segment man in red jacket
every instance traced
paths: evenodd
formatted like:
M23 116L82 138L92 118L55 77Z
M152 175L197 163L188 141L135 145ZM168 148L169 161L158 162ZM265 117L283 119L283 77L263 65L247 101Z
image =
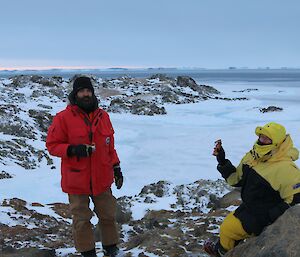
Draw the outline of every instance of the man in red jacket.
M61 158L61 173L62 175L61 184L63 192L68 194L73 223L73 235L76 249L85 257L96 257L94 236L91 221L93 213L89 207L90 199L93 201L95 208L94 210L99 219L104 256L111 257L117 256L118 250L117 244L119 239L116 223L116 200L112 194L111 189L111 185L114 180L118 189L122 188L123 180L123 176L120 167L120 162L114 146L114 131L108 114L103 110L98 107L98 102L94 92L93 84L89 77L81 76L76 76L71 82L73 89L69 96L69 104L66 109L60 112L54 117L53 122L48 131L46 145L50 154Z

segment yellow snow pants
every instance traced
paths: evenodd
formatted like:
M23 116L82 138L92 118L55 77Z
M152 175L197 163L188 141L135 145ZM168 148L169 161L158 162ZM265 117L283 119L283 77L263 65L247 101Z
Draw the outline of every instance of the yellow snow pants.
M228 251L234 247L237 241L250 237L250 235L245 232L239 219L233 215L234 213L235 212L231 212L224 220L220 227L220 243L223 248Z

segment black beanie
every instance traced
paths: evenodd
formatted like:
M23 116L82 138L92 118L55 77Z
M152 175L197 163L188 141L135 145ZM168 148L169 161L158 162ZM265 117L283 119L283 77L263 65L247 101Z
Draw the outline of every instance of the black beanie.
M90 78L88 77L79 77L75 79L73 83L73 91L74 95L76 95L78 91L84 88L87 88L91 90L93 95L94 93L94 89Z

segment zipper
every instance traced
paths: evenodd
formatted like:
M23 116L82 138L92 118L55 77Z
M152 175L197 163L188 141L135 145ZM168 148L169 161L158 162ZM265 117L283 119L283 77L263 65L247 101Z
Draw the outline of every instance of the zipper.
M89 128L89 132L88 137L89 137L90 145L93 145L93 134L92 129L94 121L96 118L97 116L97 119L95 123L95 127L97 125L100 117L101 117L102 113L99 109L97 114L97 112L96 112L91 122L89 118L87 113L79 111L83 116L83 119L85 123ZM90 189L93 196L92 178L92 172L91 171L90 185ZM92 161L91 156L89 156L90 162L90 169L92 170Z
M83 115L83 119L85 123L89 128L88 139L89 137L90 145L92 145L93 136L92 127L92 123L89 119L88 115L86 113L82 112L79 112ZM92 178L92 173L91 171L90 178L90 189L91 195L93 195ZM92 171L92 161L91 156L89 156L90 168Z

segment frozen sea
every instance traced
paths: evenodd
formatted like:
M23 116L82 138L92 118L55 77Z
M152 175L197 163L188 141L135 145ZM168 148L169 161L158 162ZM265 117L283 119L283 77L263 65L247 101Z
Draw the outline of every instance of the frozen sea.
M232 101L210 100L194 104L178 105L167 105L167 115L163 116L146 117L127 115L112 114L111 118L116 129L116 146L119 152L125 176L124 191L116 191L115 195L130 194L136 194L144 184L152 183L161 180L167 180L177 184L189 183L199 179L217 179L221 177L216 168L216 162L212 154L213 145L215 140L221 138L228 158L236 165L246 152L251 148L257 137L254 132L256 126L273 121L283 124L291 135L296 146L300 148L300 135L299 131L300 119L299 113L300 81L286 82L277 81L271 82L257 81L253 82L237 81L210 81L210 85L221 91L223 97L246 97L250 100L242 101ZM272 105L283 108L283 112L261 113L258 109ZM240 92L246 89L259 89Z

